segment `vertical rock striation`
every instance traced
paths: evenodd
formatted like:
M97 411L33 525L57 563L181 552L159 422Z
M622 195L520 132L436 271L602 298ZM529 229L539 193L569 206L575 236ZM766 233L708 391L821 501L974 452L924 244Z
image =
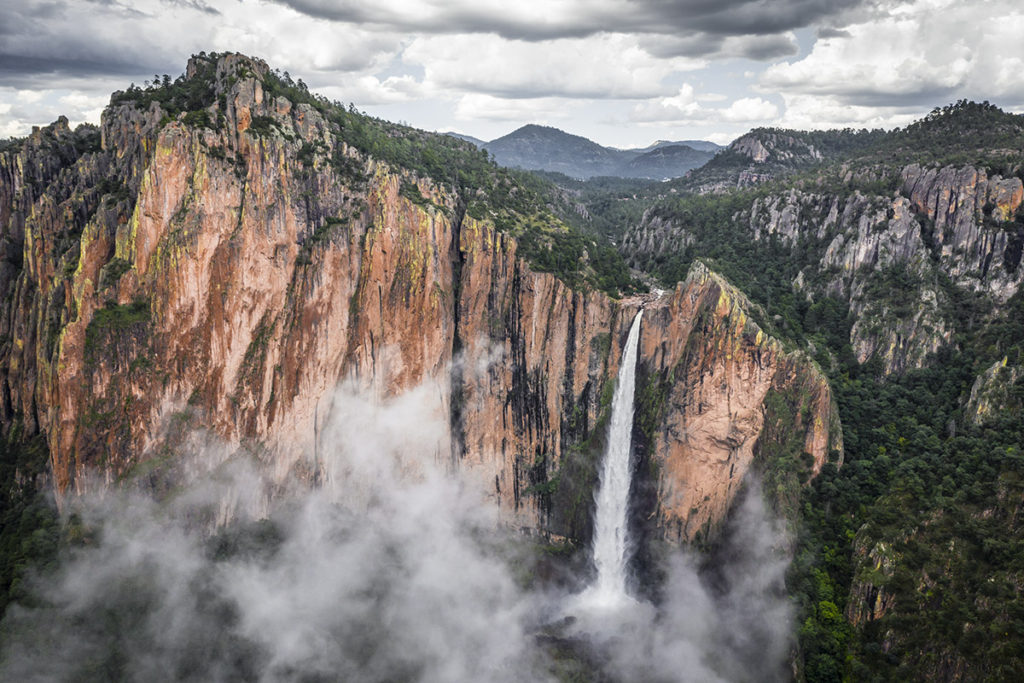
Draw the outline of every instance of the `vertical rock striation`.
M59 122L0 154L0 290L6 295L0 315L0 411L6 425L17 420L48 439L56 490L61 494L184 466L176 454L188 432L207 429L234 450L253 452L281 479L291 474L313 481L322 475L318 431L331 409L332 390L344 379L386 397L427 382L438 409L452 416L452 441L437 456L477 475L511 521L580 539L589 535L590 466L604 434L608 401L628 328L640 302L571 289L551 274L534 272L517 254L517 242L487 219L470 218L458 192L360 151L337 136L337 125L311 106L274 95L266 88L267 65L237 54L189 62L188 79L210 79L210 103L200 110L172 114L159 102L113 102L98 131ZM689 540L720 522L762 443L765 396L778 391L810 406L795 423L816 472L835 442L836 420L827 383L809 361L786 350L747 319L748 302L709 270L699 267L671 294L651 303L641 342L641 364L659 399L646 407L650 461L658 464L658 518L670 539Z
M797 351L787 351L782 343L766 334L750 316L757 308L724 280L697 261L686 279L668 296L648 307L641 344L641 362L645 379L638 389L638 425L655 469L657 503L652 512L664 537L675 542L706 539L723 519L758 456L799 434L796 453L777 447L772 456L781 461L798 460L812 476L818 472L832 451L842 452L841 430L828 382L815 364ZM801 407L785 427L785 434L769 435L765 421L778 419L768 403L773 396ZM778 500L780 491L767 491L769 496Z

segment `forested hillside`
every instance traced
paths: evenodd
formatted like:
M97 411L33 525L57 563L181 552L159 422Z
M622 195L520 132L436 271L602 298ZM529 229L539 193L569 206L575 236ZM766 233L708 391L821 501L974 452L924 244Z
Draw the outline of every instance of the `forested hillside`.
M831 377L844 427L845 461L841 469L829 465L806 491L794 523L800 538L789 584L801 606L800 649L806 680L1015 680L1024 670L1024 452L1022 345L1024 340L1024 296L1020 256L1024 225L1020 188L1024 170L1024 119L986 105L960 101L892 134L853 134L867 144L837 147L837 155L753 187L666 199L655 204L627 236L621 249L632 264L670 283L682 275L694 259L708 260L766 309L765 325L812 353Z

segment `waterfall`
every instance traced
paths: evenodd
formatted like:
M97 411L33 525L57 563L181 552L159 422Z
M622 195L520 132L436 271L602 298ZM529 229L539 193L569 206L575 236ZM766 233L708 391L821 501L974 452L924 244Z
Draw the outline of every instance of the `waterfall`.
M634 413L635 375L639 334L643 310L641 308L632 323L622 357L612 407L611 422L596 504L593 554L597 575L596 582L587 592L595 604L618 604L629 598L626 589L626 569L629 548L628 533L628 510L631 479L631 437Z

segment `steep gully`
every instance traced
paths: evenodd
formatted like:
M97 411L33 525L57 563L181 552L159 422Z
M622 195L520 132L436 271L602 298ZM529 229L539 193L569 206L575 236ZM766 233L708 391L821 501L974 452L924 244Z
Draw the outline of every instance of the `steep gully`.
M451 434L437 453L479 481L512 525L578 539L592 538L591 505L612 395L629 325L643 301L571 289L549 273L537 273L517 255L516 240L462 211L465 198L408 171L393 168L344 144L315 109L267 94L260 84L261 62L230 54L217 63L219 128L198 128L165 117L156 103L144 113L126 104L109 108L103 117L102 147L41 179L27 176L45 166L52 150L74 145L65 121L39 132L18 151L3 153L0 196L14 198L1 216L7 254L0 284L10 295L3 304L0 366L3 420L46 435L56 490L62 496L130 478L159 484L161 471L186 472L188 439L200 429L215 436L225 456L250 453L281 482L291 478L315 482L325 477L318 437L340 381L385 398L425 385L438 414L451 416ZM721 524L755 459L798 477L802 453L811 454L809 476L843 448L829 384L810 360L767 335L751 318L758 310L724 280L699 263L675 289L645 305L645 333L637 344L636 483L646 532L674 543L705 539ZM248 130L255 118L276 122L265 134ZM788 453L769 435L783 432L796 450ZM425 201L412 202L401 189L414 184ZM99 185L105 176L122 183L116 194Z

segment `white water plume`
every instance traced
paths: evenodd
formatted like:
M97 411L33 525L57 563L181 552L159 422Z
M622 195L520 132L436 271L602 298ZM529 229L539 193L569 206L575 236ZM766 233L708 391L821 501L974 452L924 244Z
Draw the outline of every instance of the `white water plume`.
M607 447L601 474L595 514L595 532L593 542L594 564L598 574L595 583L586 593L586 600L597 605L617 605L629 600L626 583L629 550L628 527L629 494L631 483L631 460L634 408L635 376L639 335L643 309L634 317L623 353L612 405L611 421Z

